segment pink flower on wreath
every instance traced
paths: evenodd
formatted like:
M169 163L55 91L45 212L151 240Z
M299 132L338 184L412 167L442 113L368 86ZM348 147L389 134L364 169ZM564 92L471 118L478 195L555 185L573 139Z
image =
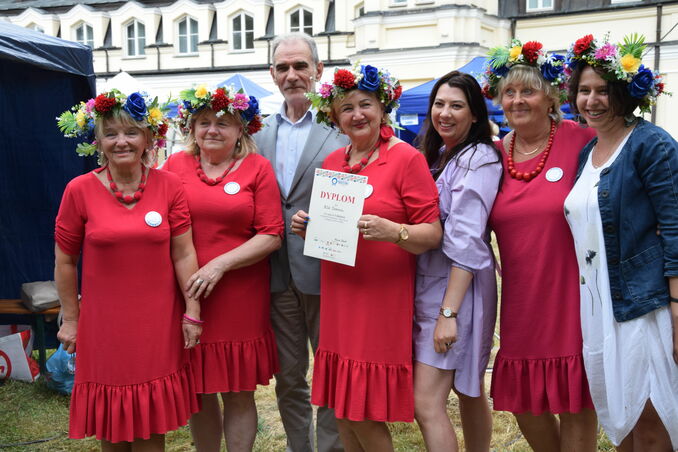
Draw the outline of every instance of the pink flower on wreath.
M86 102L85 107L87 113L91 113L92 112L94 108L95 100L93 97Z
M249 107L249 99L245 94L241 93L237 93L234 97L232 104L233 108L238 110L242 110L243 111L248 109Z
M617 56L617 46L608 42L604 44L604 45L597 49L594 55L595 59L602 60L609 60Z
M327 98L331 96L332 92L332 85L325 83L323 83L320 87L318 91L322 98Z

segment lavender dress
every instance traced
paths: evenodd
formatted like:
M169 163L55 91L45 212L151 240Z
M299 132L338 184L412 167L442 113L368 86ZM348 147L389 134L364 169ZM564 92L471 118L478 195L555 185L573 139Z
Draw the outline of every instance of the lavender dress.
M440 248L426 252L418 257L415 304L414 333L414 360L441 369L456 370L454 384L457 391L472 397L479 397L479 382L487 366L491 349L496 317L497 294L494 261L487 222L497 193L502 167L497 154L490 146L479 144L475 150L471 149L449 162L436 182L440 196L441 221L444 226L444 234ZM433 343L433 335L452 266L457 266L473 273L473 279L465 295L457 320L458 331L457 342L445 353L435 353Z

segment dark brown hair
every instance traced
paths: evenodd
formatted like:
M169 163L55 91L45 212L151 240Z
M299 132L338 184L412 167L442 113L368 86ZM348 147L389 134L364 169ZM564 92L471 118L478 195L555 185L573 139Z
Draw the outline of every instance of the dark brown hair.
M628 85L626 82L617 80L609 80L612 76L600 67L590 65L584 61L580 61L571 75L568 85L568 99L572 112L579 114L576 102L581 76L583 72L587 67L591 67L593 71L607 82L607 88L609 107L614 115L623 117L631 115L641 103L642 99L633 98L628 91Z
M453 71L441 77L436 83L431 91L426 117L422 130L415 143L425 156L430 168L442 170L451 159L459 156L465 148L469 147L465 152L472 149L474 153L478 143L482 143L491 146L497 154L497 159L501 162L501 156L493 145L491 128L486 104L480 87L475 78L468 74L457 71ZM440 87L445 84L461 90L464 94L472 114L477 120L472 124L464 141L455 145L452 149L446 149L441 157L439 151L443 144L442 138L431 123L431 111ZM434 174L435 178L441 171Z

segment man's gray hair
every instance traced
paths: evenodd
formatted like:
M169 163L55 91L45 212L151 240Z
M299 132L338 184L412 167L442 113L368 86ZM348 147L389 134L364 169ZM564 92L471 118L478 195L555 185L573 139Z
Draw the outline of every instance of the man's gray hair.
M313 62L316 66L320 62L316 43L314 39L306 33L300 32L294 32L290 33L284 34L278 36L272 41L271 54L271 60L273 64L275 64L274 55L279 45L284 42L297 41L302 41L306 43L310 49Z

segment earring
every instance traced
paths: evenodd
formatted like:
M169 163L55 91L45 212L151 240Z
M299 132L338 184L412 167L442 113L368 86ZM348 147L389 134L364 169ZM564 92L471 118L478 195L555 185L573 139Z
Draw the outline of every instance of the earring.
M632 112L631 114L627 115L624 117L624 121L625 127L629 127L635 123L636 119L635 114L634 116Z

